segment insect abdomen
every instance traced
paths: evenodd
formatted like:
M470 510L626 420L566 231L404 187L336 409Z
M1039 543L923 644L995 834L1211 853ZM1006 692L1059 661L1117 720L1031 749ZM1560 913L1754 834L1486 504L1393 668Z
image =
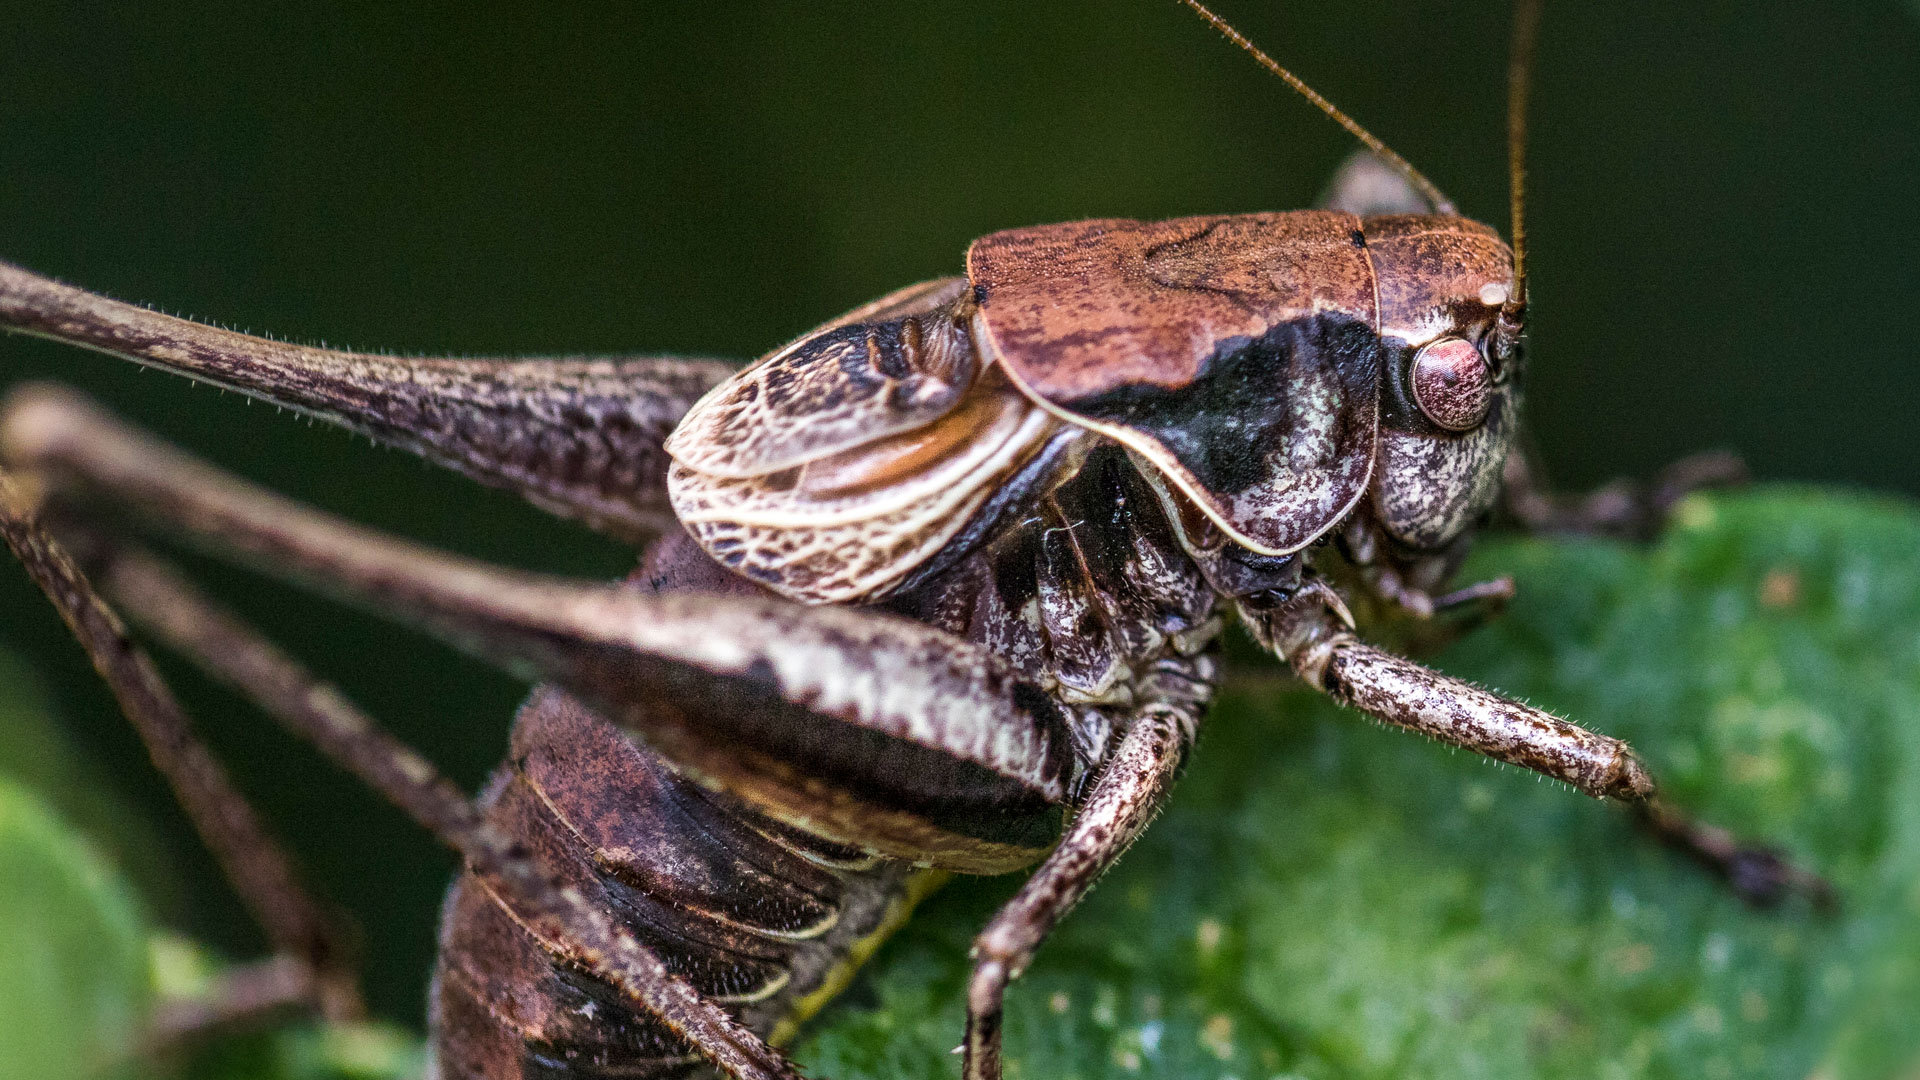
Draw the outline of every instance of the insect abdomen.
M660 956L668 966L764 1036L783 1035L841 980L846 958L866 954L872 939L901 922L911 899L909 866L808 836L718 800L557 690L540 690L516 720L513 754L485 795L489 816ZM538 941L469 873L457 882L446 901L432 1007L438 1078L648 1078L686 1075L699 1067L696 1052L658 1021L635 1013L618 994L565 960L564 947Z

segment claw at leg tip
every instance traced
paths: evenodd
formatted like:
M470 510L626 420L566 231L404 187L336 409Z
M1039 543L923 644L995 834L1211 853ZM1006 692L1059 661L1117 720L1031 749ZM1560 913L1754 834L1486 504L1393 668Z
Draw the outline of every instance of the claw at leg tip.
M1626 753L1622 758L1604 794L1608 797L1631 803L1642 804L1648 803L1655 796L1656 788L1651 776L1635 756Z

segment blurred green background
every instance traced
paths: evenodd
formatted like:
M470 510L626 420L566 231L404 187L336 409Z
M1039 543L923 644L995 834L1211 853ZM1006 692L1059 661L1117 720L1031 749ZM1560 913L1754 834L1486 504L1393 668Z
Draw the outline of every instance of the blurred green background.
M1345 136L1169 0L862 4L822 1L693 5L248 4L182 0L165 5L14 3L0 22L0 257L112 295L277 336L396 350L474 354L667 351L746 358L891 287L956 270L968 239L997 228L1093 216L1149 217L1303 207L1351 146ZM1535 311L1530 420L1556 480L1581 487L1713 445L1738 449L1761 475L1920 493L1911 414L1920 399L1920 368L1904 335L1920 302L1920 11L1899 3L1549 3L1543 30L1532 163ZM280 490L380 526L500 562L603 577L623 573L632 554L490 491L244 401L69 349L0 339L0 384L54 377L83 387L144 424ZM1508 14L1503 3L1220 1L1224 14L1428 172L1470 214L1504 227L1503 66ZM189 703L328 894L359 916L377 1010L417 1023L447 858L402 820L223 694L170 665ZM469 785L496 763L521 686L410 635L295 593L209 567L224 594ZM123 847L181 928L239 956L259 946L82 659L21 574L0 572L0 640L45 682L95 783L131 808Z

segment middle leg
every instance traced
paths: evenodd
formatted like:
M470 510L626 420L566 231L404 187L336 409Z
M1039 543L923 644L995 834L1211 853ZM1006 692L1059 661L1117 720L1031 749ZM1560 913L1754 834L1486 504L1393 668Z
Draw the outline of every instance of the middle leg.
M1099 774L1058 847L974 940L974 967L968 989L963 1073L966 1080L999 1080L1002 1074L1001 1052L1004 995L1009 983L1021 974L1044 939L1127 849L1158 813L1191 743L1204 702L1175 704L1155 703L1139 711L1109 762Z

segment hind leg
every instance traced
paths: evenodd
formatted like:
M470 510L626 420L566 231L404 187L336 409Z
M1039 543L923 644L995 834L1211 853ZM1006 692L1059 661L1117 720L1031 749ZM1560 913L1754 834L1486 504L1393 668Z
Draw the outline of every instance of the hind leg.
M570 961L592 968L701 1047L713 1063L740 1080L782 1080L796 1076L780 1055L666 970L659 960L578 896L556 888L549 875L510 839L485 824L477 807L422 758L389 737L331 688L319 683L243 623L210 604L168 567L140 551L122 549L83 528L75 531L105 591L143 626L217 676L231 683L399 806L464 857L478 875L515 903L515 914L545 940L568 943ZM315 998L331 1017L346 1018L360 1012L350 975L326 964L334 938L292 873L289 862L191 730L156 672L66 547L41 526L19 486L0 471L0 531L67 619L151 748L202 833L275 942L279 957L236 972L217 1001L157 1019L153 1048Z
M0 415L0 454L31 481L39 497L104 536L103 506L125 511L206 549L334 593L414 623L513 671L559 685L676 765L685 775L821 837L955 871L992 872L1031 864L1052 848L1073 775L1072 739L1058 706L990 653L928 626L875 613L735 596L668 594L519 573L445 555L363 530L251 487L140 435L71 395L43 390L20 397ZM254 696L411 813L493 878L543 940L568 943L569 956L679 1031L713 1062L735 1077L791 1076L780 1055L662 967L658 960L480 825L472 805L328 690L297 671L245 628L204 604L171 573L137 551L101 544L101 574L115 598L164 639Z

